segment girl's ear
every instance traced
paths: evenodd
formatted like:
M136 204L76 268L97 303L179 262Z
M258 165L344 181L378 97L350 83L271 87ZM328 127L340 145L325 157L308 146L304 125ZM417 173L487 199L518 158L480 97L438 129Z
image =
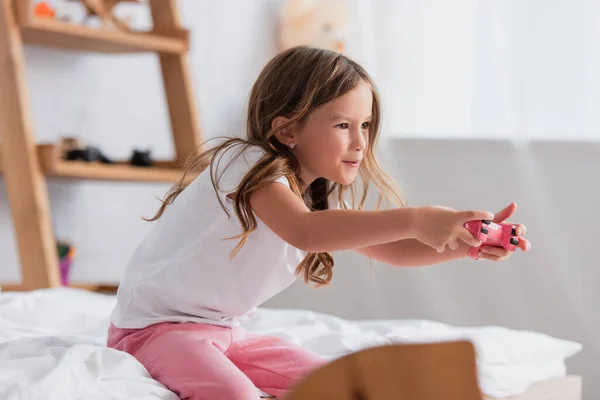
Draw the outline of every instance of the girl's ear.
M296 143L296 139L293 127L293 125L290 125L282 129L280 128L284 125L289 122L288 118L281 116L276 116L272 121L271 127L274 132L275 136L279 142L288 147L293 148Z

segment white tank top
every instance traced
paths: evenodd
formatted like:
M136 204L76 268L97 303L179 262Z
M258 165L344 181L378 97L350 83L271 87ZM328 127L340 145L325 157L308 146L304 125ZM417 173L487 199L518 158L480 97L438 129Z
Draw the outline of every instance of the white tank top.
M117 303L110 319L117 328L141 328L161 322L193 322L227 326L238 326L241 318L249 316L258 306L293 283L296 278L294 271L306 254L283 240L272 231L257 217L257 229L250 234L246 243L232 260L229 255L239 239L223 240L241 234L242 228L227 194L235 190L242 178L265 153L261 148L254 146L249 148L225 170L220 181L218 195L230 213L230 218L221 207L211 181L209 169L201 173L167 208L132 256L117 293ZM240 148L227 149L219 165L217 177ZM284 176L275 181L288 187L289 183Z

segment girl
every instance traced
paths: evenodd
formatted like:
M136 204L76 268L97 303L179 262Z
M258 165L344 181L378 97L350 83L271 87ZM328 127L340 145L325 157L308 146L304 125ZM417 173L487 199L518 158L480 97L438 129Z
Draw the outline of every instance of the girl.
M250 92L246 139L230 138L191 161L184 178L170 190L154 218L156 224L134 254L120 285L108 337L108 346L133 354L146 368L152 376L184 399L256 399L260 390L280 397L298 380L323 363L323 359L279 338L251 335L239 327L240 319L250 316L255 308L293 283L297 276L321 286L331 282L333 268L332 251L353 249L374 259L396 266L416 266L440 263L466 256L469 246L480 246L479 242L463 225L466 221L482 219L504 220L516 210L513 203L497 215L484 211L458 211L442 207L404 207L401 193L378 166L374 152L381 119L379 95L370 77L357 63L337 53L306 47L296 47L279 54L267 64ZM399 208L374 211L361 210L370 184L374 184L382 197L395 203ZM504 249L482 248L482 257L500 261L509 255ZM364 188L358 198L355 180L359 174ZM526 239L520 238L520 247L524 252L530 247ZM194 180L186 178L192 171L202 171ZM519 225L518 234L523 235L526 229ZM350 205L342 201L348 194Z

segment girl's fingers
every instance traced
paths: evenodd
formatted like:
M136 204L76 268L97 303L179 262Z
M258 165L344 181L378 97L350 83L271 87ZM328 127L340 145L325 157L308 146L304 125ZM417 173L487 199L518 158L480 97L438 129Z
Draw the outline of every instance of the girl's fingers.
M502 247L488 246L482 246L480 250L481 254L495 257L504 258L510 256L511 252L507 250ZM529 250L531 246L530 243L526 238L518 237L519 241L518 248L525 252Z
M488 211L474 210L476 211L463 211L459 212L462 222L466 222L476 220L493 220L494 218L494 214Z
M479 253L479 257L487 260L494 261L500 261L504 259L504 257L500 257L496 255L485 253L480 251Z
M516 235L519 236L523 236L527 233L527 229L526 225L520 224L515 224L516 226ZM512 224L509 222L504 222L504 223L508 224Z
M499 257L504 257L509 256L510 252L502 247L486 246L482 246L480 250L481 253L488 255Z
M517 208L517 204L513 202L506 207L502 210L495 214L495 216L493 220L493 222L499 223L503 222L509 218L513 215Z
M448 244L448 246L450 250L454 250L458 249L459 245L458 240L457 238L453 238Z
M469 230L465 228L461 228L457 234L457 238L461 240L467 244L473 247L478 247L481 245L481 241L474 236Z
M518 236L519 243L517 247L524 251L524 252L529 250L531 246L530 242L526 239L522 237Z

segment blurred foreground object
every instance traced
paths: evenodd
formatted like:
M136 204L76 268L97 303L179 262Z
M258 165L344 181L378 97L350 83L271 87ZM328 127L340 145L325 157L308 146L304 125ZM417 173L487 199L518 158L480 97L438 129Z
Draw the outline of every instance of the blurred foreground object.
M346 1L342 0L286 0L281 8L279 18L279 47L283 50L299 45L309 45L342 53L346 50L348 13Z

